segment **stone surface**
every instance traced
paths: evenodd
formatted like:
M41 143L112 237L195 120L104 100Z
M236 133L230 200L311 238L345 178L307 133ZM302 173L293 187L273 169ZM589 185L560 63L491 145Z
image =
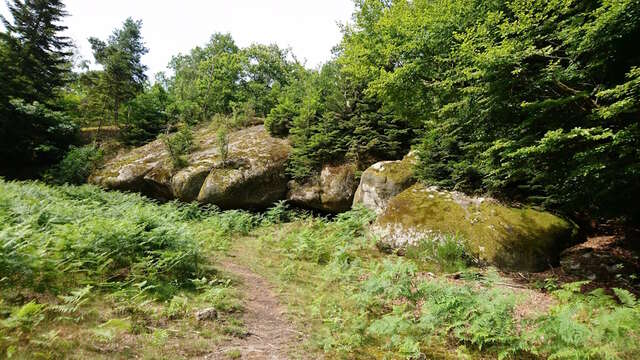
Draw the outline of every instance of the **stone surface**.
M417 160L415 152L411 152L401 160L397 161L385 161L376 163L363 172L360 182L354 197L353 205L355 206L359 204L379 214L383 212L391 198L400 193L415 183L413 171L413 166Z
M111 160L100 169L89 177L89 182L111 189L133 191L145 192L148 187L144 178L148 173L156 167L161 166L164 160L169 156L161 141L154 141L143 147L134 149Z
M320 174L311 177L304 182L290 181L287 199L298 206L334 213L348 211L351 207L353 201L353 197L358 185L355 173L357 168L352 164L344 164L337 166L325 165Z
M198 321L202 321L215 320L218 316L217 312L215 308L205 308L207 309L203 309L196 312L195 316Z
M379 236L382 242L396 248L411 245L416 245L421 241L441 241L444 235L457 235L465 242L469 250L474 257L507 270L528 271L542 271L557 263L562 250L576 243L578 232L575 225L553 214L528 208L516 208L503 205L490 198L469 197L457 192L441 191L434 187L415 184L390 200L386 209L378 217L372 228L373 232Z
M287 189L287 179L285 175L286 162L291 149L286 139L272 138L261 124L233 132L229 136L229 154L226 162L222 160L217 145L215 128L207 127L198 129L194 136L197 147L187 158L188 165L181 169L174 169L164 145L159 139L155 141L117 157L108 162L91 176L89 181L106 188L136 192L161 200L178 199L186 202L195 201L214 204L223 208L257 208L268 207L274 202L285 198Z

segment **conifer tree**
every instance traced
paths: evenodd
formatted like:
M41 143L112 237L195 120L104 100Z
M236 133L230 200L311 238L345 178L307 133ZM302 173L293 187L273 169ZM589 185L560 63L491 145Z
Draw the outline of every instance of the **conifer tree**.
M61 0L15 0L7 4L13 19L13 22L1 15L0 19L7 31L0 35L6 44L7 55L15 83L13 97L19 97L28 102L37 101L44 103L50 100L54 96L55 90L64 84L69 68L68 64L71 53L68 49L72 46L69 38L61 34L67 27L59 23L67 14Z
M141 57L148 52L143 42L141 31L142 21L128 18L120 29L116 29L106 42L93 37L89 39L96 61L104 67L104 71L102 75L102 86L107 96L111 99L114 123L118 126L118 118L120 106L131 99L144 90L144 85L147 79L145 72L147 68L141 61Z
M16 176L16 170L35 164L56 160L72 140L75 133L75 127L64 114L57 111L56 102L58 90L67 82L70 66L70 40L61 34L67 27L59 24L66 14L62 0L14 0L7 3L12 19L0 15L0 19L6 30L0 34L0 103L0 171L3 175Z

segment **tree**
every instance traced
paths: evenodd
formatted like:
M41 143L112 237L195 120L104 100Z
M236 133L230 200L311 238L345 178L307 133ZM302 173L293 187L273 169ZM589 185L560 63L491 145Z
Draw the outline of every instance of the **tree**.
M167 125L168 117L166 113L166 108L168 99L166 91L160 84L155 84L139 94L125 105L126 111L125 123L121 130L121 136L124 142L128 144L139 145L143 144L155 138Z
M295 64L293 69L290 73L287 81L288 85L284 87L278 92L275 104L271 109L264 123L265 127L272 136L287 136L292 126L293 119L300 115L301 105L306 93L306 88L315 72L305 69L301 64Z
M572 215L602 216L640 222L640 207L635 199L640 196L640 69L640 49L636 44L640 31L640 0L560 0L554 1L502 0L358 0L353 24L346 26L338 60L350 78L367 85L363 92L381 102L382 108L407 121L421 135L417 176L426 183L472 192L487 192L506 199L538 204Z
M116 29L106 42L93 37L89 39L97 63L103 66L104 70L102 74L102 84L105 94L111 99L114 124L118 126L120 106L144 90L144 85L147 79L145 72L147 68L141 61L141 57L148 52L143 42L141 31L142 21L129 18L123 24L122 29Z
M58 111L57 97L60 89L66 82L70 67L68 50L70 43L68 39L60 34L66 27L58 24L66 14L62 1L16 0L8 4L13 19L0 18L7 31L0 33L0 101L0 159L2 172L6 175L14 176L19 174L9 172L57 160L74 139L76 128L67 116Z
M290 128L290 138L293 150L289 160L288 170L294 178L304 178L319 170L323 164L351 161L364 168L381 159L396 159L402 157L404 149L408 148L412 133L408 123L383 107L378 98L367 95L364 91L366 84L358 81L344 72L341 64L337 62L329 62L317 73L312 74L300 91L299 84L293 84L294 90L284 89L283 93L291 94L293 98L301 91L305 94L296 106L291 106L293 102L291 97L285 96L280 98L282 102L271 112L266 128L277 131L289 125L278 118L289 114L294 115Z
M276 44L268 45L253 44L247 48L243 49L244 65L242 76L242 96L245 98L238 100L242 102L252 102L257 115L262 116L268 115L270 110L274 107L281 88L289 85L290 74L294 68L292 63L287 60L289 54L289 50L279 48Z
M215 33L204 47L196 47L188 54L175 56L169 65L175 75L167 82L171 101L169 112L182 121L193 123L211 118L214 114L248 113L255 112L255 115L263 117L275 106L280 89L289 83L293 65L287 58L290 52L273 45L266 46L255 44L243 49L239 48L229 34Z
M66 82L66 76L69 72L70 50L71 44L70 39L60 34L68 27L58 24L66 14L62 0L43 1L39 0L15 0L8 5L13 21L0 15L0 19L6 28L6 33L0 34L5 43L8 58L11 60L11 66L5 69L13 72L13 97L18 97L28 102L38 101L44 103L52 99L56 90Z

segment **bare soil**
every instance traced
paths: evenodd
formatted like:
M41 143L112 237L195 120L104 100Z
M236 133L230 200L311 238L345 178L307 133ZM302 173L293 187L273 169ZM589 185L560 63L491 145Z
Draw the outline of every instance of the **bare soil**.
M237 264L231 259L225 259L219 262L220 268L240 281L239 288L243 293L245 310L242 320L248 331L248 335L243 338L235 338L223 344L214 352L207 355L204 359L258 359L281 360L301 357L290 355L299 347L303 340L303 334L297 331L292 321L288 319L286 309L279 301L270 283L263 277L242 265Z
M574 246L562 252L560 265L539 273L515 273L505 274L517 282L523 284L531 284L536 282L542 282L546 279L553 278L560 284L590 279L590 283L582 288L584 293L597 288L609 289L614 288L623 288L640 295L640 253L630 247L623 237L612 235L590 236L586 242Z

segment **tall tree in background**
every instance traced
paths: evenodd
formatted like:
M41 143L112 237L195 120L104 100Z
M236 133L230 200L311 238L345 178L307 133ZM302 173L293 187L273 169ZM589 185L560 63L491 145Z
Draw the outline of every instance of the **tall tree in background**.
M93 37L89 39L96 61L104 67L101 86L105 94L111 99L114 123L117 127L120 105L132 99L144 89L144 85L147 79L145 72L147 68L141 61L141 57L148 52L143 42L141 31L142 21L128 18L121 29L116 29L106 42Z
M182 54L173 57L169 65L174 74L169 83L169 89L173 100L169 111L182 121L195 122L206 119L217 113L231 113L231 103L237 100L243 61L240 51L230 34L217 33L212 35L208 43L203 47L197 47L191 50L189 54Z
M62 0L15 0L7 4L13 20L0 16L6 31L0 34L0 113L0 171L5 175L15 175L15 170L33 165L54 160L62 153L73 139L75 127L63 114L57 111L56 98L61 86L65 84L70 68L69 56L70 40L60 34L67 28L59 23L66 14Z
M640 165L640 48L637 44L640 33L640 0L565 0L543 1L519 0L357 0L353 23L346 26L339 60L347 74L367 84L365 94L379 98L385 108L415 124L421 136L417 177L429 184L470 192L489 192L496 196L542 205L584 218L600 216L640 223Z
M70 69L69 62L71 44L70 39L60 34L68 27L58 24L66 14L62 0L45 1L41 0L15 0L7 5L14 20L12 22L0 15L1 20L7 31L1 35L6 43L8 55L10 62L10 70L13 74L14 96L21 98L28 102L35 101L46 102L52 99L56 90L65 83L65 79Z

